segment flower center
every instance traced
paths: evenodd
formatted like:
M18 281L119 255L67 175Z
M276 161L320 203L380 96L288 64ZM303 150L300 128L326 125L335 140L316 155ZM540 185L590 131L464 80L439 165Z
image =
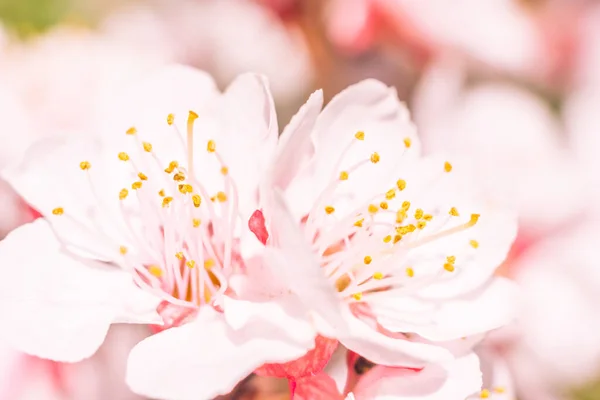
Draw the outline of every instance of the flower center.
M241 263L234 234L238 213L238 199L236 186L213 140L208 140L206 146L206 157L213 157L219 167L218 176L220 190L213 193L195 176L194 153L194 123L199 116L191 110L188 116L185 142L175 123L175 115L169 114L167 122L177 137L187 160L161 160L151 143L143 141L134 126L125 132L134 142L134 151L130 154L123 152L117 153L118 162L124 163L132 180L130 187L121 188L115 195L119 198L120 218L124 222L127 244L119 244L119 264L131 272L137 284L173 304L192 308L211 302L215 296L226 291L226 276L241 267ZM95 193L95 184L89 171L93 167L89 161L82 161L79 166L87 175L91 190ZM68 212L59 207L53 214L67 216Z
M444 209L431 201L430 189L449 175L454 167L448 162L443 163L431 181L425 185L421 181L414 190L410 190L411 181L399 176L394 186L383 192L377 193L366 202L338 217L336 202L344 199L338 193L359 169L376 168L381 159L379 152L372 153L348 168L341 170L342 160L351 148L360 144L366 137L365 132L358 132L337 161L331 181L321 194L306 219L305 231L312 240L315 252L321 255L321 264L326 274L340 295L351 302L362 301L365 296L392 289L407 292L417 290L429 283L441 274L455 271L457 257L464 254L463 246L444 256L435 271L417 271L411 266L412 256L419 248L471 228L478 222L479 214L468 214L464 219L455 206ZM480 245L474 238L465 247L471 252ZM411 140L407 137L404 141L404 149L400 157L410 150Z

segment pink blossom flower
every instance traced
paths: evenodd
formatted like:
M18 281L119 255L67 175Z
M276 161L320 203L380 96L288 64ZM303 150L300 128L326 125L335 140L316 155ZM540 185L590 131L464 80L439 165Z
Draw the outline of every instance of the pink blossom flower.
M280 194L263 203L269 239L266 260L272 272L307 308L322 335L337 339L348 348L376 363L395 366L416 367L450 358L448 348L455 352L472 344L465 336L477 336L510 321L513 304L511 300L512 286L504 279L492 279L493 272L504 258L515 234L515 221L511 214L498 211L490 204L478 204L473 190L461 176L460 167L442 159L420 157L418 141L406 109L398 100L394 90L377 81L367 80L352 86L338 95L322 110L322 92L315 92L283 132L271 179Z
M277 140L277 125L271 97L265 79L254 75L242 75L221 95L210 77L200 72L179 67L160 73L150 86L137 85L114 101L115 110L123 110L97 125L98 134L91 138L43 141L28 151L22 163L3 172L5 177L45 218L18 228L0 243L0 258L10 276L1 287L1 314L6 326L0 337L20 350L40 357L72 362L91 356L103 341L109 326L115 323L160 324L169 329L146 340L134 349L127 378L133 389L153 397L208 398L230 391L237 382L265 362L284 362L301 356L313 346L315 333L308 324L290 317L279 303L271 303L268 315L235 314L237 304L242 311L253 303L232 299L233 307L223 295L229 290L229 277L252 269L256 238L245 226L257 203L258 185L263 163L270 159ZM147 368L168 368L159 379L148 380ZM185 364L191 362L203 372L204 380L189 379L187 374L198 372ZM189 385L174 386L172 375L185 380Z

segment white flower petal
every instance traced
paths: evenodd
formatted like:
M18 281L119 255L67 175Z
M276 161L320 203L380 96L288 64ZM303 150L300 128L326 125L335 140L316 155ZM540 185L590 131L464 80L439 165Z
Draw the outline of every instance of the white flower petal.
M288 336L299 343L305 343L309 347L317 334L309 321L306 310L296 297L288 296L261 303L233 299L226 296L223 305L225 318L230 327L236 330L242 329L247 325L252 323L257 320L264 321L273 326L277 326L289 332Z
M277 154L273 164L271 174L272 184L283 191L289 188L290 192L305 190L310 183L311 170L306 170L307 165L314 153L314 147L310 138L323 104L323 94L322 90L316 90L293 117L283 131L279 141ZM286 196L291 210L296 218L301 219L306 213L309 206L303 197L290 196ZM272 190L269 186L264 190Z
M393 175L398 165L418 155L420 148L414 126L410 120L408 110L398 99L396 90L376 80L365 80L349 87L335 96L320 114L311 134L315 150L314 158L310 168L310 180L305 179L304 173L300 177L301 181L295 186L293 182L285 198L299 198L294 204L294 210L297 214L296 203L302 201L305 211L309 210L323 190L333 182L338 181L340 172L354 168L358 163L367 161L367 164L351 172L347 185L343 184L336 188L336 196L346 201L335 204L338 212L369 200L376 193L383 193L389 189L386 185L399 178ZM368 161L374 152L379 154L380 160L375 164ZM360 131L365 132L364 140L357 140L354 135ZM411 147L405 151L404 138L411 139Z
M393 338L379 332L374 328L369 326L349 313L345 313L346 318L349 330L338 332L340 342L349 349L357 353L373 362L384 365L421 368L426 362L438 362L448 360L452 358L450 352L440 346L433 345L428 343L415 342L402 338Z
M272 96L266 78L255 74L243 74L233 81L223 94L218 107L218 134L215 138L218 152L222 154L225 163L237 187L241 200L239 206L247 219L257 207L258 193L258 185L274 155L279 132L276 113ZM203 142L201 151L206 151L206 143ZM198 173L206 173L205 170Z
M285 362L304 355L309 348L294 342L283 340L287 335L284 330L263 320L258 320L236 331L228 326L223 315L208 307L200 309L197 319L185 325L164 331L141 342L131 351L127 371L127 383L137 393L155 398L185 400L210 399L218 395L227 393L241 380L262 364L269 362Z
M108 202L112 199L112 211L118 203L118 191L122 184L117 172L105 163L100 144L93 140L84 141L77 139L69 140L57 137L40 141L30 148L20 164L4 170L3 175L6 179L26 201L42 214L53 219L55 230L60 237L68 241L70 250L108 262L118 251L119 243L125 242L119 222L109 217ZM93 167L88 171L82 171L79 163L85 160L89 161ZM66 215L54 218L52 211L61 207ZM94 180L94 190L90 184L89 175L100 178ZM102 224L103 233L98 228L98 224ZM108 201L101 204L99 198Z
M18 349L36 356L61 361L73 362L91 356L103 341L110 324L127 312L125 303L140 290L132 283L130 275L116 268L75 258L60 247L47 222L41 219L14 230L0 245L0 264L4 269L4 278L0 284L0 314L5 326L2 332L2 338Z
M381 366L376 366L363 376L353 391L357 400L461 400L479 390L482 384L482 376L479 366L479 358L473 353L442 364L429 364L422 370L417 372L404 369L394 369Z
M428 340L439 341L447 341L489 331L507 324L514 318L517 306L516 287L512 282L502 278L496 278L488 285L474 292L453 299L449 299L442 302L431 302L415 299L421 308L416 321L411 318L415 309L408 309L404 306L404 302L392 297L386 299L382 297L370 303L374 313L378 316L378 322L385 328L394 332L413 332Z

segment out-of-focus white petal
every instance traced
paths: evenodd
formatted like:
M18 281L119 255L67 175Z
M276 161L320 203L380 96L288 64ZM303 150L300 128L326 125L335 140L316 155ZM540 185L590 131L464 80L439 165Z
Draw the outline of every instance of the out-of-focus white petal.
M60 366L63 372L67 391L72 398L77 398L93 400L113 399L126 400L142 400L141 396L132 393L125 383L125 374L127 359L130 351L136 344L150 335L150 330L148 326L138 325L126 325L116 324L111 327L102 346L92 357L81 362L73 364L64 364Z
M512 368L519 368L516 377L519 384L538 381L546 385L572 386L584 383L588 379L596 377L599 371L597 361L600 357L600 340L596 333L600 328L600 319L597 312L599 297L600 274L596 264L598 245L598 221L589 221L583 225L539 243L521 257L515 268L517 282L520 286L522 295L518 327L521 338L511 354ZM519 379L520 374L526 374L528 379Z
M543 47L542 37L538 33L533 20L529 18L525 8L511 0L491 0L484 2L473 0L462 1L458 4L451 4L442 0L411 1L407 0L376 0L392 17L398 13L398 23L403 23L407 17L420 33L435 44L462 56L466 55L470 58L498 69L521 74L540 74L540 65L547 57Z
M577 213L583 203L584 182L574 160L565 150L560 138L558 122L547 105L532 94L515 86L500 84L485 84L469 89L448 82L461 82L464 78L460 66L451 63L437 65L425 75L415 98L417 124L423 137L424 146L430 151L447 153L451 158L468 160L477 182L488 198L496 203L517 209L526 229L536 232L552 226Z
M466 356L441 364L432 364L428 365L420 371L413 371L405 369L398 369L376 366L363 376L353 391L356 400L436 400L463 399L475 392L479 391L482 385L482 377L478 357L472 353Z

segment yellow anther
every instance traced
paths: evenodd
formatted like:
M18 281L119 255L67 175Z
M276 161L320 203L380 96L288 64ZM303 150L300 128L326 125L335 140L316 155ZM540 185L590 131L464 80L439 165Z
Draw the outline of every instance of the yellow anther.
M370 204L368 207L368 211L373 214L378 212L378 210L379 210L377 206L373 204Z
M447 161L444 164L444 170L447 172L451 172L453 167L452 168L452 164Z
M372 261L372 257L367 255L368 256L365 256L363 260L364 264L369 265Z
M363 226L364 218L363 218L359 220L357 220L354 224L354 226L358 227L362 227Z
M404 201L401 206L402 210L408 211L410 209L411 203L408 201Z
M375 164L379 162L380 161L380 157L378 153L376 152L375 152L371 155L370 160L371 162Z
M384 201L385 202L381 202L380 204L380 208L386 210L388 209L388 203Z
M204 268L206 269L210 269L216 265L215 260L211 258L207 259L206 259L204 263Z
M128 154L125 152L121 152L118 154L118 158L122 161L128 161L130 159Z
M459 216L459 213L456 207L452 207L449 212L450 215L453 216Z
M124 255L127 254L128 250L127 247L123 246L120 246L119 250L120 254Z
M168 207L171 202L173 201L173 197L167 196L168 197L164 197L162 203L162 207Z
M171 161L168 166L164 171L169 174L173 172L179 165L177 161Z
M52 210L52 214L57 216L65 214L64 213L64 209L61 207L57 207Z
M192 199L193 203L196 208L200 207L201 203L201 199L200 195L196 194L195 193L192 197Z
M407 184L405 180L403 179L399 179L396 184L397 184L398 189L401 191L405 189Z
M190 260L186 262L186 266L188 266L190 268L194 268L196 264L197 263L193 260Z
M397 223L401 223L407 218L407 214L405 210L403 209L401 209L396 212L396 221Z
M179 172L173 175L173 180L179 182L181 182L185 180L185 175L183 173Z
M395 234L393 243L395 244L399 242L402 238L402 235L396 235Z
M384 276L383 273L379 272L375 272L373 275L373 277L375 280L379 280L383 279Z
M412 143L412 140L410 138L406 137L403 141L406 148L410 148Z
M416 209L415 212L414 216L416 220L422 219L424 215L424 211L421 209Z
M131 186L133 190L136 190L141 188L142 186L142 182L140 181L135 181L137 182L133 182Z
M433 217L431 214L425 214L423 217L423 219L427 221L431 221Z
M405 226L400 226L396 228L397 233L401 235L405 235L409 233L414 232L417 228L414 224L410 224Z
M145 181L149 178L144 174L140 172L139 174L138 172L138 176L140 180Z
M504 387L495 387L493 392L500 393L498 394L503 393L506 391Z
M365 133L363 131L359 131L355 134L355 138L362 141L365 137Z
M178 190L183 194L191 193L193 192L193 188L191 185L187 184L179 184L178 186Z
M453 265L450 263L445 263L444 265L444 269L449 272L453 272L455 269L454 265Z
M395 189L391 189L387 191L385 196L387 200L391 200L396 197Z
M174 114L170 113L167 117L167 121L168 125L172 125L174 122L175 117Z
M135 127L131 127L127 129L126 132L127 135L133 135L137 133L137 129Z
M425 228L427 223L425 222L427 221L421 221L417 222L417 228L421 230Z
M91 163L88 161L82 161L81 163L80 161L80 166L81 170L89 170L91 167Z
M349 173L345 171L341 171L343 172L340 172L339 179L343 181L348 179L349 175Z
M166 190L162 189L158 192L159 196L164 197L165 195L165 191Z
M214 140L209 140L207 143L207 151L211 153L215 152L216 150L216 144Z
M227 200L227 196L225 192L219 191L216 195L216 199L220 202L226 202Z
M475 225L478 221L480 217L480 214L471 214L470 221L466 224L470 226L471 226Z
M333 206L326 206L325 208L325 212L328 214L330 214L334 213L335 209Z
M158 278L162 277L163 273L162 269L159 266L155 265L150 265L148 268L148 272L152 275Z
M470 240L470 242L469 242L472 248L476 249L480 246L479 245L478 241L474 240Z
M188 122L192 122L196 120L198 118L198 114L195 112L190 110L188 116Z
M152 144L148 142L143 142L142 145L145 151L147 152L151 152L152 150Z
M406 274L407 276L412 278L413 276L414 278L414 269L411 267L407 267L406 270Z
M456 257L454 256L447 256L446 259L448 263L453 264L455 263L456 259Z
M184 256L183 252L177 252L176 254L175 252L175 257L179 260L183 260Z
M229 171L228 168L229 167L223 166L220 171L222 175L227 175Z
M192 223L195 228L199 227L201 223L201 220L197 218L193 218L195 219L192 219Z
M486 399L490 397L490 391L487 389L483 389L484 390L481 390L479 398Z
M384 237L383 240L384 243L388 243L390 242L392 238L391 235L388 235Z
M119 192L119 198L120 200L124 200L128 195L128 190L124 188Z
M359 292L352 295L352 296L355 300L360 301L362 298L362 294L363 293Z

